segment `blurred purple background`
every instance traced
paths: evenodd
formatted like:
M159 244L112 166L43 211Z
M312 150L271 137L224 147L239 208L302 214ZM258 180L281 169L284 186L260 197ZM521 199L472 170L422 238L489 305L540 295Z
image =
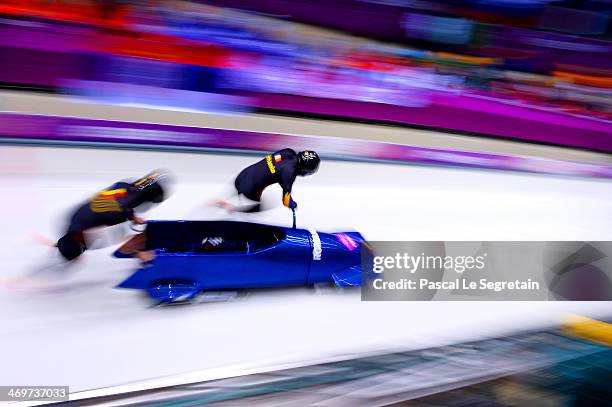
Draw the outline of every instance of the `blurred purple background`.
M5 87L66 93L113 103L157 105L205 111L250 110L383 122L497 136L612 152L612 51L609 1L495 0L430 1L416 0L267 1L219 0L204 2L172 1L65 1L12 0L0 2L0 84Z

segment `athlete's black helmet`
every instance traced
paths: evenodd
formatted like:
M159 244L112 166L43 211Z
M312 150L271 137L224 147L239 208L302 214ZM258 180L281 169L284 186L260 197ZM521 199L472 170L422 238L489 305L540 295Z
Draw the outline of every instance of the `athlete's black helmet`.
M161 170L157 170L148 174L134 183L133 187L143 192L143 196L142 197L145 202L159 203L165 200L169 195L169 190L171 179L170 175L166 172Z
M311 175L317 172L320 163L320 159L317 153L313 151L301 151L298 155L298 175L303 176Z

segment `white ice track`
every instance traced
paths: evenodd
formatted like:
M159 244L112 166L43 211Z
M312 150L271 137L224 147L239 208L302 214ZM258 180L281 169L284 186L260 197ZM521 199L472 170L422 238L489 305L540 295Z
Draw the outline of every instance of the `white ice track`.
M0 385L70 385L73 392L182 373L238 365L254 367L280 363L298 363L390 348L417 348L558 324L568 312L599 317L612 314L611 303L361 302L356 291L319 293L309 289L252 291L247 298L231 302L159 309L148 308L149 301L134 291L112 288L128 274L136 262L109 258L109 250L87 252L79 269L66 283L74 289L60 293L30 294L0 289ZM294 197L299 204L298 224L329 230L355 228L371 240L612 240L612 186L609 181L447 168L326 161L316 176L297 180ZM173 198L144 215L149 219L206 218L215 214L195 207L224 193L237 171L257 158L250 156L71 148L18 147L0 146L1 277L20 274L43 258L47 249L30 242L33 232L57 238L59 221L71 206L116 180L138 176L156 167L172 168L179 181ZM280 206L251 220L290 225L291 213ZM274 187L265 194L280 204L280 191Z

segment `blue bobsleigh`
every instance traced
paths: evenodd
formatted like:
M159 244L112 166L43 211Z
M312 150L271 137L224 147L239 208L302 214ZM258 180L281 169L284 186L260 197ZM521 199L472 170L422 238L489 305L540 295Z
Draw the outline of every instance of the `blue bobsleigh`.
M209 290L229 290L249 288L308 286L320 283L330 283L340 286L351 286L360 285L361 244L363 237L358 232L330 233L321 233L311 229L301 229L233 221L148 221L146 229L146 250L155 250L156 258L140 268L117 287L144 290L155 300L162 303L190 301L200 293Z

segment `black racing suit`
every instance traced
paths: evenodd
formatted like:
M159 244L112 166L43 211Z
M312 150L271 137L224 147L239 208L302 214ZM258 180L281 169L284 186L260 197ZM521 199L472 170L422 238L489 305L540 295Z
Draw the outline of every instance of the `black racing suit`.
M291 197L292 186L297 176L298 156L294 150L290 149L282 149L282 150L266 155L265 158L246 168L238 175L234 183L238 193L243 195L251 200L260 202L263 190L267 187L278 182L283 191L283 203L286 207L293 208L297 206Z
M124 182L117 182L110 187L96 194L76 210L72 216L65 236L69 236L75 239L84 245L82 232L88 229L101 226L110 226L122 223L133 218L134 214L134 208L144 203L144 195L142 191L134 188L133 184Z

